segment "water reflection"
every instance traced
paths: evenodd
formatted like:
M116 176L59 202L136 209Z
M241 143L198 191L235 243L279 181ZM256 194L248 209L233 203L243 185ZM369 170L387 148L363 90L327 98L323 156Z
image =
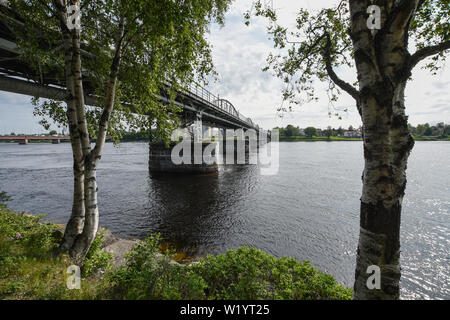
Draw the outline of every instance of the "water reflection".
M221 167L218 174L189 176L167 175L149 176L148 180L149 200L147 215L148 219L148 226L154 232L160 233L165 240L175 244L177 248L190 255L201 255L209 253L217 247L217 240L226 243L231 235L230 231L239 223L237 208L241 207L257 184L258 176L258 169L256 165L249 165L245 166L225 166Z

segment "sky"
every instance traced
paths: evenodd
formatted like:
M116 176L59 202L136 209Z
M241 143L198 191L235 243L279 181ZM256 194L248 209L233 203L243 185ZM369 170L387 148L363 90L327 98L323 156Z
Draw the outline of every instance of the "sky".
M250 25L246 26L242 15L252 7L252 0L236 0L227 14L224 27L213 25L208 36L211 44L214 64L219 75L217 81L211 81L206 89L228 100L242 113L264 128L269 129L290 124L303 128L309 126L324 128L328 126L346 128L351 125L356 128L362 124L353 99L344 92L334 106L337 109L348 109L348 112L342 114L341 120L334 116L329 116L330 105L322 84L318 84L319 101L296 107L292 112L281 114L276 112L282 101L281 95L282 83L269 72L263 72L262 68L266 66L266 58L270 52L276 52L266 30L267 21L261 18L252 17ZM409 82L406 92L406 110L411 124L445 122L450 124L450 68L448 64L434 76L417 66L413 73L413 81ZM38 123L39 118L33 116L33 108L29 97L0 91L0 134L19 133L41 133L48 132ZM292 28L295 22L296 14L300 8L314 10L335 5L338 0L273 0L273 6L277 12L280 24ZM349 82L353 82L356 74L351 70L337 70L338 74Z

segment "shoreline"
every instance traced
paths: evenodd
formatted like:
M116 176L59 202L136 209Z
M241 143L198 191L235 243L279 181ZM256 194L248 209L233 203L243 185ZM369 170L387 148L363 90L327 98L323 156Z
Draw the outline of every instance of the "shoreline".
M126 255L137 245L143 240L138 238L118 236L118 235L113 233L106 227L99 226L99 232L103 232L104 236L104 240L101 246L101 250L112 254L114 268L118 268L124 266L126 262ZM188 256L184 253L175 251L174 255L170 260L170 264L175 264L183 267L188 266L196 262L199 257L192 256ZM157 257L161 259L164 257L164 251L170 248L170 244L168 244L166 249L160 247L160 252ZM65 224L57 224L61 229L61 231L64 235ZM45 222L55 224L51 221L47 221Z
M114 269L125 265L126 261L126 255L139 243L144 240L142 239L132 237L120 236L114 233L108 227L99 226L98 233L102 232L105 237L101 246L101 250L112 254ZM182 252L174 251L173 258L169 260L171 264L176 264L183 267L188 266L197 262L200 256L190 256ZM66 224L62 223L57 223L46 218L46 216L41 216L38 223L41 225L47 225L52 224L59 228L62 237L64 235ZM160 248L160 252L158 255L159 258L163 258L165 250L171 250L173 246L170 242L162 241ZM17 212L7 208L9 210L27 217L38 217L41 215L31 214L26 210L21 212Z
M182 264L172 258L175 253L162 250L159 236L151 233L143 242L133 239L123 239L111 233L108 229L100 228L91 250L82 261L74 261L67 254L55 255L55 251L62 238L64 225L40 221L41 216L35 216L25 212L12 211L0 202L0 245L3 257L1 267L4 278L0 282L0 299L97 300L101 299L126 300L246 300L276 299L291 300L321 300L325 299L348 300L352 298L352 289L339 284L333 276L314 267L309 261L286 257L278 258L254 247L244 246L237 249L229 249L225 254L209 255L203 259ZM78 287L73 286L73 267L78 269Z
M335 138L329 139L325 137L318 137L310 138L296 137L292 138L280 137L278 142L354 142L363 141L363 138ZM450 138L434 138L414 137L414 141L429 142L449 142ZM117 144L130 143L149 143L145 140L124 140L126 141L121 141ZM52 144L52 141L34 141L27 144ZM18 144L17 141L0 141L0 144ZM59 144L64 144L66 143L71 144L68 142L62 142ZM106 143L114 143L110 141L106 141Z
M350 142L363 141L363 139L361 138L351 138L331 137L333 138L329 139L326 137L318 137L308 138L300 136L296 137L281 137L279 138L279 142ZM441 138L414 137L414 141L423 141L430 142L428 141L446 142L450 141L450 137L442 138Z

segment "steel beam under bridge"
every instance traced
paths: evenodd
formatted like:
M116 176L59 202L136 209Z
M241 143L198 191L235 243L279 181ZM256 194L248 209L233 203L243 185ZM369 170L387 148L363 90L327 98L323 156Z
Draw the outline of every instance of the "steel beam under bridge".
M67 94L66 90L58 87L42 85L31 81L0 75L0 91L8 92L30 96L35 96L43 98L64 101L66 100ZM215 127L256 129L241 121L237 121L231 117L226 115L222 115L212 108L208 108L200 102L191 99L191 101L175 101L174 103L183 109L181 117L190 117L194 118L196 114L201 113L203 124ZM96 97L91 95L85 95L85 104L91 106L99 106ZM159 96L156 98L165 103L170 103L169 99L163 96ZM124 104L134 112L136 110L130 105Z

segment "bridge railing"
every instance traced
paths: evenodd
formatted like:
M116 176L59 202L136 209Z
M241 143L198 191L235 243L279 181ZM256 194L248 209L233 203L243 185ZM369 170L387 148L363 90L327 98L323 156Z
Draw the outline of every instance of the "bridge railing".
M194 95L203 100L233 116L243 121L249 125L254 126L253 122L250 118L246 117L236 110L234 106L228 101L224 99L221 99L217 96L212 93L201 86L194 83L190 83L187 88L189 94Z

